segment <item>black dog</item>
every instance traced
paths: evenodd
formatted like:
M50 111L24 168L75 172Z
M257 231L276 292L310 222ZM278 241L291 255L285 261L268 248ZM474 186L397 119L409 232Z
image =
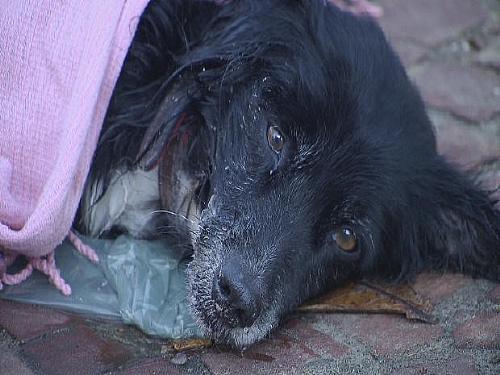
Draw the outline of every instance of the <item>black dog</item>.
M242 348L265 337L279 322L280 318L306 299L350 279L370 276L405 281L423 269L447 269L496 280L500 279L500 212L494 209L495 202L437 155L434 134L420 97L379 27L370 18L354 16L320 0L234 0L221 7L209 1L152 0L142 20L116 87L77 222L81 229L95 235L113 235L123 230L142 237L176 233L176 242L194 251L188 271L190 300L193 312L204 329L217 340ZM117 185L128 191L150 189L146 196L137 193L116 216L108 213Z

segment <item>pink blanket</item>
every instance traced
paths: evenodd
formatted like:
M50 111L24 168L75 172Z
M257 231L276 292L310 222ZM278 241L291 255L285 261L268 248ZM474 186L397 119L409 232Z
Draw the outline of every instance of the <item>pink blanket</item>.
M139 19L149 0L0 0L0 247L3 266L10 254L23 254L30 259L48 256L67 236L76 210L109 100ZM0 264L0 283L9 281Z

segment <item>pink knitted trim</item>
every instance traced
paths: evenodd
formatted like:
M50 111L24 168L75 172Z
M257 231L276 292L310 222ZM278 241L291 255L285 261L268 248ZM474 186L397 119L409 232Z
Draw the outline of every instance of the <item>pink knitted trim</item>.
M22 270L16 274L5 274L2 278L3 283L7 285L16 285L22 282L28 278L32 273L33 269L32 265L29 262L26 267Z
M25 268L16 274L8 274L7 269L16 259L18 255L0 249L0 290L3 288L3 284L10 285L16 285L21 283L27 279L32 273L34 269L39 271L48 276L50 282L66 296L71 294L71 288L60 275L60 270L56 267L54 251L45 256L32 258L27 258L28 262ZM97 254L92 248L84 244L71 230L67 236L69 240L74 246L76 250L86 257L94 263L99 261Z
M10 265L13 264L17 257L17 255L4 250L0 252L0 290L3 289L3 283L7 285L14 285L19 283L23 281L31 275L33 269L31 265L29 264L22 270L16 274L8 274L7 270Z
M96 263L99 261L98 255L96 253L94 249L93 249L89 246L85 244L70 230L70 231L67 236L67 237L76 249L79 252L84 256L90 260L91 262Z
M60 275L60 270L56 267L55 262L54 252L50 252L47 256L38 258L31 258L29 262L33 267L33 268L38 270L48 276L50 282L59 290L65 295L67 296L71 294L71 288Z

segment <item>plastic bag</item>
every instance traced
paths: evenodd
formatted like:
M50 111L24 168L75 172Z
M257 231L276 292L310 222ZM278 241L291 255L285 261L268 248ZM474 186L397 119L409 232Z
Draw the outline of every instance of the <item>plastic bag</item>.
M30 278L20 285L5 288L0 294L0 298L45 305L92 316L98 315L110 318L121 318L126 324L134 324L148 334L172 338L201 336L199 329L189 313L186 302L185 275L184 271L186 264L181 259L183 255L169 247L164 241L142 241L123 236L113 240L81 239L95 249L101 261L95 266L74 250L69 242L64 242L56 251L56 262L63 278L72 286L72 295L66 297L49 284L46 277L36 272Z

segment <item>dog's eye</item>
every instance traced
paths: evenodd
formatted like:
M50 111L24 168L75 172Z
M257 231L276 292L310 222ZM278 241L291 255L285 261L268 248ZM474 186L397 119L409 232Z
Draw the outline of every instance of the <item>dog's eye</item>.
M333 235L335 241L339 248L347 252L351 252L355 250L357 246L357 239L355 234L351 228L343 227L336 230Z
M272 126L268 128L267 135L268 143L272 150L277 153L280 153L284 146L285 139L284 136L279 127L275 126Z

